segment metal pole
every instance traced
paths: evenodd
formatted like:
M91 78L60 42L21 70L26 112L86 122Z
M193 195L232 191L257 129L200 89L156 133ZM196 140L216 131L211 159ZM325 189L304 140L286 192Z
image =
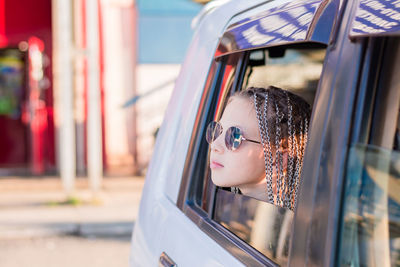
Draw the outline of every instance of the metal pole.
M100 77L99 54L99 31L98 0L87 0L86 10L87 14L86 18L87 31L87 47L88 77L88 101L87 136L88 148L87 152L88 158L88 173L90 185L93 192L96 193L100 190L103 172L102 171L103 167L102 162L102 138L101 115Z
M74 40L75 48L74 75L75 108L76 146L76 175L86 175L86 159L85 126L86 122L85 105L85 100L86 70L85 72L86 53L84 30L85 25L84 0L74 0L73 3L74 25Z
M54 58L53 72L54 86L54 97L57 116L56 116L58 128L58 144L57 144L59 156L59 165L62 182L65 192L69 197L74 191L76 169L75 154L75 129L73 104L74 98L73 88L72 55L72 23L71 2L62 0L52 0L52 7Z

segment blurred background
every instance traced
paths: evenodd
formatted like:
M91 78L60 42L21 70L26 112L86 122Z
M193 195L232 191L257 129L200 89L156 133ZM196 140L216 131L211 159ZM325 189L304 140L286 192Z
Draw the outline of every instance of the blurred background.
M161 124L165 110L193 31L191 25L193 19L207 1L192 0L0 0L0 262L1 266L128 266L130 238L137 212L147 166L151 157L156 134Z

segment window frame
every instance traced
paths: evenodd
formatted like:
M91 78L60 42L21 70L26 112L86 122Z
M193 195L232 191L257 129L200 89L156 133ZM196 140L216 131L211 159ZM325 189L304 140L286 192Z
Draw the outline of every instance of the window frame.
M244 263L253 266L278 266L276 263L212 219L214 211L216 185L211 185L212 198L208 206L208 213L196 202L196 193L200 183L192 184L197 182L195 178L200 174L204 174L204 164L197 164L200 157L205 157L205 153L208 149L202 148L202 136L207 126L207 122L211 121L217 109L216 104L224 73L227 59L238 54L239 58L231 92L240 90L244 77L247 66L249 55L253 50L243 51L221 57L215 61L218 66L215 72L210 71L207 77L215 77L204 90L201 100L199 110L191 139L179 192L177 204L178 208L202 230L230 252L234 256ZM298 48L307 48L314 49L323 48L327 49L327 45L307 41L294 44L281 44L273 47ZM272 47L258 48L261 49L267 49ZM204 179L197 179L202 181ZM316 94L318 94L318 88Z

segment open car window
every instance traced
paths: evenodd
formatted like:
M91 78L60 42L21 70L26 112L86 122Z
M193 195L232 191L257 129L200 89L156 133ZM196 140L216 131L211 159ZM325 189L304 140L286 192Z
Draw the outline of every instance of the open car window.
M198 157L195 176L189 186L194 204L213 222L221 226L221 230L226 235L238 240L239 243L245 244L249 250L267 257L270 263L287 264L288 250L291 233L293 210L280 207L272 203L261 201L248 195L234 193L231 187L217 186L212 182L210 166L210 147L205 141L206 133L206 127L202 126L198 136L201 147ZM229 97L238 92L251 87L261 87L276 86L303 98L312 108L322 69L325 55L325 46L314 44L302 44L302 45L256 50L228 55L218 59L219 71L217 75L213 72L215 91L207 97L214 99L208 108L208 114L203 114L205 126L212 121L219 121L226 107ZM264 162L263 156L260 160Z

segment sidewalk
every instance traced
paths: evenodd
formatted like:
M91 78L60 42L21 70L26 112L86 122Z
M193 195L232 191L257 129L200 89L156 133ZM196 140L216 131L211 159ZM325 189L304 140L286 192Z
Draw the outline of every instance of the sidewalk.
M49 236L67 235L91 237L130 237L138 211L144 177L123 177L119 178L107 177L103 178L103 190L94 198L89 188L87 178L77 178L75 198L66 205L66 196L62 189L61 179L57 177L44 178L16 177L0 177L0 240Z

